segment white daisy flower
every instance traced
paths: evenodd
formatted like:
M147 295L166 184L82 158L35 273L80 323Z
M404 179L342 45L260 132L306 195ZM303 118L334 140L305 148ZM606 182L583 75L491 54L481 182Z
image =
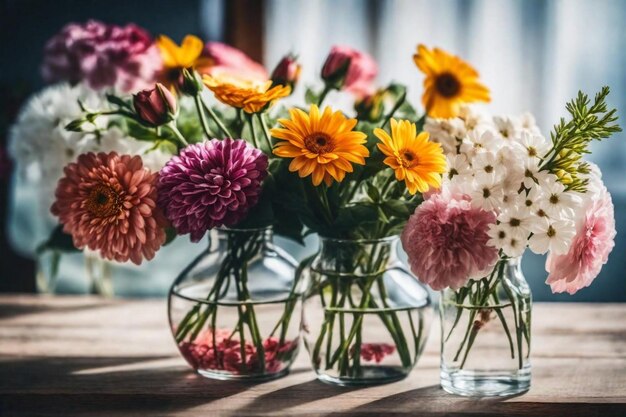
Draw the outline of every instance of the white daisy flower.
M527 240L526 238L512 235L507 238L501 248L504 253L508 256L514 258L522 256L526 248Z
M460 151L468 156L469 161L477 154L486 151L496 152L501 146L500 140L489 130L482 132L477 131L469 132L460 147Z
M466 132L479 131L483 131L487 129L494 128L488 115L484 112L480 110L478 106L469 104L465 104L460 107L459 112L459 118L463 120L465 127Z
M539 160L535 158L530 159L526 159L523 164L523 177L522 181L524 186L529 189L536 185L539 180L538 178L539 170Z
M496 131L501 139L507 140L516 138L520 134L521 128L519 121L515 118L511 116L496 116L492 118L496 127Z
M465 126L462 120L457 118L449 119L439 119L427 118L423 129L430 134L430 140L441 144L445 154L456 153L457 147L461 142L462 138L466 135Z
M580 197L573 192L567 192L564 185L555 179L549 177L540 184L542 193L540 201L540 206L547 214L550 218L554 219L562 217L563 215L570 216L575 212L576 207L580 205Z
M500 179L504 174L505 169L494 152L488 151L477 154L472 161L472 167L474 174L478 179L485 176Z
M471 198L471 205L476 208L480 208L487 211L499 209L502 196L502 187L500 181L493 175L491 176L484 176L479 178L475 177L475 184L469 194Z
M472 172L468 161L466 156L462 154L457 155L447 155L447 171L445 175L449 180L451 180L458 176L471 176Z
M538 221L536 216L534 216L524 207L520 207L519 205L512 206L498 215L498 219L501 223L508 226L512 235L526 239L530 233L537 229L537 225Z
M508 226L504 225L500 223L501 224L491 224L487 233L490 238L486 244L500 250L506 245L510 238L509 233Z
M574 237L576 233L575 223L567 220L553 220L549 221L545 220L540 223L541 226L536 230L530 238L528 244L529 248L535 253L540 254L544 254L549 251L555 254L563 254L567 253Z
M527 131L522 131L517 139L512 143L513 147L518 148L520 153L526 158L531 159L541 159L549 151L550 147L544 136L532 134Z
M522 130L534 135L541 135L540 130L536 124L535 118L531 113L525 112L519 116L520 126Z

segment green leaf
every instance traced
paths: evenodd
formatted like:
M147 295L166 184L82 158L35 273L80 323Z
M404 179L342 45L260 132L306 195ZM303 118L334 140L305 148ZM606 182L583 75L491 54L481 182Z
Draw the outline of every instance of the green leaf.
M166 238L166 239L162 246L166 246L173 242L178 235L177 234L176 230L172 227L169 227L165 228Z
M319 101L320 94L316 93L314 90L309 87L307 87L305 91L305 103L308 105L313 104L317 104Z
M119 97L111 94L106 94L106 98L108 102L117 106L123 108L130 110L132 110L132 105L131 107L130 103Z
M380 199L380 193L377 187L374 186L371 182L367 182L366 185L367 194L373 202L378 202Z
M407 204L406 201L398 200L388 200L383 203L383 209L390 217L393 216L397 217L408 218L411 213Z
M62 252L79 252L79 249L76 248L73 243L72 236L67 234L63 231L63 226L59 224L55 227L47 241L46 241L37 247L36 252L40 254L46 251L51 250Z

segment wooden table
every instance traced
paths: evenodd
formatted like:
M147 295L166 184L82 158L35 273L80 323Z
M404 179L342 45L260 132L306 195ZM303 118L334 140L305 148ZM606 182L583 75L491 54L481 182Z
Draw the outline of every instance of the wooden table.
M504 416L589 417L626 416L626 304L536 304L533 314L533 384L529 393L508 399L469 399L445 394L438 385L439 357L438 323L434 325L425 353L410 377L400 382L382 386L353 389L329 386L317 381L308 366L306 352L301 352L289 376L262 384L216 381L205 379L193 373L179 355L170 335L166 320L165 300L131 301L74 297L0 296L0 416L215 416L250 416L261 415L284 416L326 415L361 416Z

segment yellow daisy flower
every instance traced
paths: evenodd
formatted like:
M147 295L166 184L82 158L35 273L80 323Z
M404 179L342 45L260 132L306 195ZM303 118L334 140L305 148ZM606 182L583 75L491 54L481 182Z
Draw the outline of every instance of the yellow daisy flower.
M441 175L446 171L446 160L440 144L429 141L429 132L421 132L418 136L415 124L405 120L399 122L391 118L391 137L384 129L376 128L373 133L382 141L377 146L385 156L384 163L393 169L397 180L404 181L409 192L414 195L417 191L422 193L427 191L430 187L439 188L441 184Z
M341 182L347 172L353 172L352 163L365 165L365 158L369 156L369 150L364 146L367 137L364 133L352 130L357 124L357 119L348 119L339 111L334 112L327 106L321 115L317 105L311 105L309 114L299 109L289 109L290 119L280 119L281 128L275 128L271 130L273 137L284 140L276 144L273 153L278 156L286 158L293 158L289 166L291 172L297 172L301 178L312 175L313 185L318 186L323 180L328 187L333 181Z
M203 75L203 83L214 93L216 98L223 103L236 108L240 108L249 113L256 113L261 111L278 99L288 96L291 90L289 86L278 85L272 88L272 80L263 81L241 78L233 73L221 72L214 72L212 75Z
M422 102L426 109L429 116L436 118L452 118L458 115L461 104L479 101L490 102L490 94L488 88L479 82L479 75L477 71L459 57L450 54L438 48L431 50L420 44L417 53L413 57L417 66L426 76L424 83L424 93L422 97Z
M204 45L201 39L193 35L186 35L179 47L172 39L165 35L160 35L155 42L161 54L164 66L168 69L178 69L194 67L197 63L202 53Z

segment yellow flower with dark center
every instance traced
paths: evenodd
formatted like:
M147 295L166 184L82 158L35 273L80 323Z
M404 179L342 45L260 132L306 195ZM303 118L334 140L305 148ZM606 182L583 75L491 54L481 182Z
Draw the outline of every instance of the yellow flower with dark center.
M490 102L490 94L488 88L479 82L479 74L474 68L457 56L451 55L437 47L431 50L420 44L417 52L414 56L414 60L417 66L426 76L424 83L424 93L422 97L422 102L429 116L435 118L452 118L458 115L461 104L479 101Z
M348 119L339 111L334 112L327 106L321 115L317 105L311 105L309 114L299 109L289 109L290 119L279 119L281 127L270 130L273 137L283 140L276 144L273 153L278 156L286 158L293 158L289 166L291 172L297 172L301 178L311 175L313 184L317 187L323 180L328 187L334 181L341 182L345 177L346 173L353 172L353 164L365 165L365 158L369 156L369 150L364 146L367 137L364 133L353 130L357 123L357 119Z
M214 72L212 75L203 75L203 83L214 93L216 98L223 103L236 108L240 108L249 113L256 113L261 111L272 105L275 100L288 96L291 91L291 87L279 85L272 87L272 80L263 81L251 79L240 78L235 73L219 72Z
M201 39L193 35L186 35L179 47L172 39L165 35L160 35L155 42L161 54L164 66L169 69L175 69L190 68L195 66L201 58L204 45Z
M414 195L417 191L424 193L430 188L439 188L441 184L441 175L446 171L446 160L440 144L429 141L429 132L422 132L418 135L416 131L416 125L406 120L398 121L391 119L391 137L384 129L376 128L373 133L382 141L377 146L385 156L384 163L395 171L395 176L398 181L404 181L409 192Z

